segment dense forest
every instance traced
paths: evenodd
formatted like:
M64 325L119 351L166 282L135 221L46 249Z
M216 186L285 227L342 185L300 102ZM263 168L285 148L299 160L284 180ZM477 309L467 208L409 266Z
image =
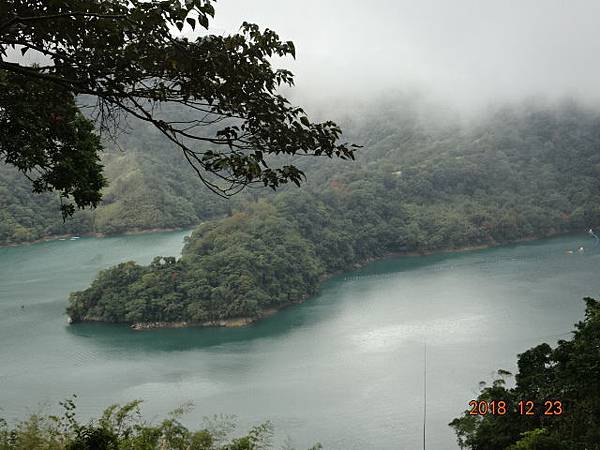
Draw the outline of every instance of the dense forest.
M470 124L461 123L450 114L439 113L434 106L424 106L420 99L400 95L379 101L376 108L372 103L347 105L348 114L340 119L351 141L363 144L356 162L296 157L294 163L306 173L308 178L307 191L317 193L332 189L374 193L404 184L403 204L430 202L440 204L448 203L444 197L462 195L461 206L493 200L485 209L505 209L508 228L516 218L511 216L511 208L519 208L514 191L530 200L541 195L540 208L549 207L554 213L565 214L582 222L595 222L591 218L582 216L584 209L593 215L590 194L596 188L594 177L598 172L595 146L599 139L598 130L599 114L571 104L553 105L522 105L495 109ZM224 200L206 189L180 153L150 127L131 120L131 131L120 136L117 143L108 142L103 161L109 185L104 191L104 200L96 210L79 211L64 223L60 214L60 199L56 195L32 193L29 181L10 167L0 165L0 245L27 242L54 235L95 233L108 234L163 228L180 228L194 226L204 220L229 215L250 200L274 197L269 189L251 189L229 200ZM539 208L527 209L531 236L544 234L549 224ZM541 230L536 226L535 215L546 224ZM281 191L297 190L295 187L280 187ZM408 187L407 176L414 185ZM557 169L563 163L564 172Z
M492 385L483 387L476 401L489 405L504 402L506 407L487 414L471 414L467 410L462 417L456 419L450 424L456 431L461 449L482 450L600 450L600 428L597 420L600 415L600 317L600 302L587 297L585 319L577 325L572 339L559 341L555 349L545 343L530 349L519 356L517 373L515 377L516 385L512 388L506 388L506 379L512 375L505 371L499 370L500 378L494 381Z
M365 116L357 126L365 146L357 163L310 161L305 166L311 181L305 190L288 189L253 200L250 195L227 217L202 223L187 241L181 259L157 257L149 267L128 262L102 272L88 289L72 294L67 312L73 321L140 322L186 322L216 324L226 319L261 317L266 311L299 301L316 292L321 277L391 253L428 251L505 243L525 238L585 230L600 224L600 115L568 104L557 107L530 106L498 109L476 123L461 127L452 122L431 124L412 113L401 118L397 111L383 109L381 114L398 119L402 126L378 120L381 115Z

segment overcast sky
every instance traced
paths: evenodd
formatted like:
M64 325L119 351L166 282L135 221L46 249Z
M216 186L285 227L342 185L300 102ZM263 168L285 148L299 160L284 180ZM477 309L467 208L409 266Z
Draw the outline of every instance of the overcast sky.
M479 106L490 101L506 101L534 95L553 97L574 96L587 100L600 99L600 0L494 0L307 0L299 1L277 0L219 0L216 4L217 15L212 32L235 32L244 19L274 29L285 40L294 40L297 50L297 61L290 66L296 74L298 92L319 98L330 95L365 95L392 88L403 90L418 89L437 98L442 98L460 106Z

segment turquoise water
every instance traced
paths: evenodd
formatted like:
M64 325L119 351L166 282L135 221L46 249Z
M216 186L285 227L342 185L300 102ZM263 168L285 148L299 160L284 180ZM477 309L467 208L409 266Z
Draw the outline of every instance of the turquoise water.
M427 429L428 449L457 449L452 431L447 425L476 394L479 380L492 380L492 372L499 368L515 371L516 354L544 340L550 343L569 336L573 323L581 319L584 307L580 297L600 295L600 252L585 235L558 238L489 250L381 260L363 269L332 278L324 284L319 295L304 304L287 309L255 325L241 329L187 329L134 332L123 326L84 325L68 326L64 312L69 291L85 288L99 270L129 258L145 264L155 255L178 255L185 231L110 238L57 241L0 250L0 416L14 419L39 410L58 411L57 402L76 392L81 417L96 415L109 404L144 398L143 411L151 418L160 418L188 400L196 406L183 420L188 425L200 424L202 417L220 413L237 415L241 428L270 419L277 430L277 442L288 441L302 449L317 441L332 449L420 449L422 431L424 343L427 347L428 408ZM565 254L581 245L587 246L584 253Z

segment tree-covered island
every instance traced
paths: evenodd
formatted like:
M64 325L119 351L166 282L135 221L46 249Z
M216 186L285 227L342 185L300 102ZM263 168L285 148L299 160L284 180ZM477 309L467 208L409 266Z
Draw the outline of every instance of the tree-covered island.
M503 110L470 130L428 132L429 140L418 136L401 151L393 128L378 130L378 136L390 135L366 147L355 165L323 164L306 168L313 181L303 190L288 190L241 205L227 217L202 223L187 240L180 259L158 257L147 267L129 261L102 272L87 290L71 294L68 313L74 322L92 321L165 326L198 324L213 325L242 325L313 295L325 275L349 269L384 255L498 245L534 237L587 230L600 223L600 156L596 149L599 141L597 116L575 107L550 110L528 109ZM417 132L407 127L403 135Z

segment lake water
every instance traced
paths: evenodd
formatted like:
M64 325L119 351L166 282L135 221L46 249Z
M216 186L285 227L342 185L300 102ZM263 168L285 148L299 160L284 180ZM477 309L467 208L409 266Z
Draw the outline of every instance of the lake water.
M86 325L68 326L64 312L69 291L85 288L99 269L130 259L147 264L154 255L178 255L185 232L174 232L110 238L57 241L0 250L0 415L13 420L39 410L58 411L57 402L77 393L79 414L85 418L95 415L111 403L144 399L143 412L150 418L160 418L189 400L195 407L183 420L186 425L200 425L202 417L220 413L237 415L241 428L268 420L275 426L278 442L289 441L300 449L319 441L328 449L418 449L422 441L424 348L427 344L427 448L438 450L457 449L453 432L447 425L477 393L479 380L493 380L493 372L500 367L514 372L517 354L542 341L553 343L568 336L574 322L581 320L584 307L581 297L600 294L600 251L586 235L556 238L490 250L382 260L360 270L329 279L317 297L245 329L187 329L134 332L123 326ZM564 253L585 244L585 253Z

